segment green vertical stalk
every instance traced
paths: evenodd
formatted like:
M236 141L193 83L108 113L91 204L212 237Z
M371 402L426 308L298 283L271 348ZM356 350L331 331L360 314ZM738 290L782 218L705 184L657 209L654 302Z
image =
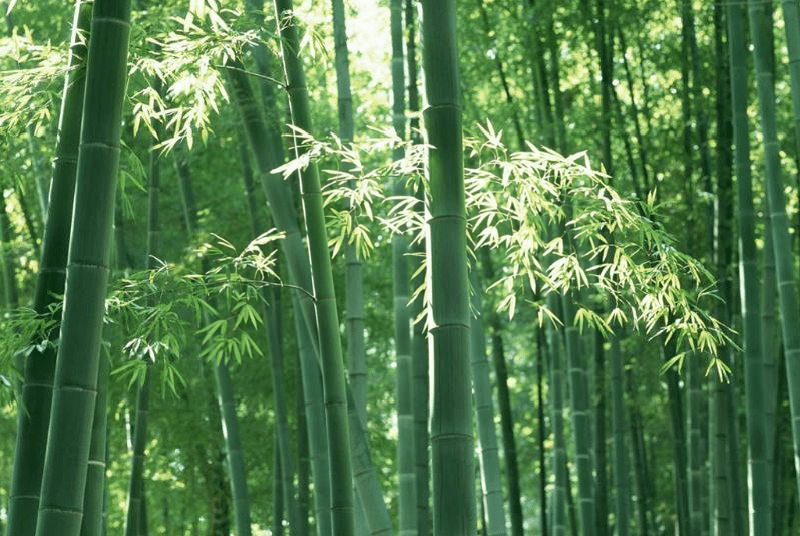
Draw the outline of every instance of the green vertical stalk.
M430 419L433 510L433 534L463 536L473 534L476 528L471 389L469 362L469 304L466 254L467 250L460 91L456 37L456 0L422 0L423 60L426 82L427 107L424 112L425 124L431 148L429 152L429 196L426 215L427 287L430 297L428 320L431 381L431 412Z
M630 535L629 526L629 515L631 490L629 484L629 475L628 453L625 440L624 395L624 365L618 336L612 336L609 354L611 369L612 397L612 416L614 465L613 465L616 500L615 506L616 532L617 536L626 536Z
M299 516L295 499L294 472L290 442L287 407L284 386L282 336L282 330L280 324L280 290L276 287L262 288L262 294L265 303L261 311L264 324L266 328L270 357L272 388L275 405L275 421L277 453L281 477L282 495L274 500L285 499L291 533L296 534ZM252 236L259 237L265 230L260 220L254 191L255 187L248 152L244 143L240 143L240 148L243 171L243 179L250 217Z
M721 299L716 305L717 317L732 325L737 294L732 276L735 261L734 226L733 157L733 136L729 58L725 41L727 36L724 19L724 5L715 3L713 11L714 45L716 72L715 82L716 90L715 114L718 125L716 137L716 179L717 201L714 213L715 256ZM728 449L730 453L731 505L734 525L734 536L745 536L748 515L741 474L739 421L737 383L727 383L723 387L728 426ZM721 356L732 368L735 364L735 354L730 347L725 347ZM712 189L709 184L706 189Z
M781 4L784 17L784 26L786 33L786 38L789 60L788 64L791 83L791 91L793 114L795 129L795 142L796 148L800 148L800 7L797 0L782 0Z
M345 314L347 345L348 372L357 405L357 410L364 424L367 418L366 360L364 346L363 280L361 263L356 251L355 244L350 243L349 236L344 247L346 272L345 279ZM339 120L339 136L346 145L352 142L354 135L354 128L350 79L349 55L347 45L346 20L343 0L331 0L332 8L335 49L335 59ZM357 533L364 534L366 523L362 502L355 501L356 513L355 521ZM350 171L345 163L345 171Z
M688 536L689 507L688 502L688 490L687 447L685 427L685 414L683 408L683 399L679 384L678 373L673 367L664 372L669 404L670 419L672 431L673 475L675 504L677 519L677 529L680 536ZM676 353L673 342L669 341L662 351L662 357L665 361ZM645 453L644 446L641 453Z
M546 466L546 455L545 438L547 437L545 415L543 390L544 362L546 353L544 339L541 328L536 333L537 348L536 363L536 373L537 435L539 478L539 497L540 523L542 535L549 536L548 523L547 494L546 490L548 478Z
M275 536L283 536L284 488L281 456L277 430L274 434L274 443L273 447L274 451L273 464L273 517L272 534ZM292 528L294 531L294 524Z
M332 536L331 518L329 508L330 502L329 459L327 453L327 446L325 430L325 417L322 405L322 383L317 356L313 349L309 328L303 324L303 316L297 313L301 310L300 299L294 292L292 298L295 313L294 318L299 350L306 420L306 429L309 446L309 452L314 484L314 502L318 536Z
M367 386L366 381L366 366L364 346L364 320L362 264L356 253L355 246L348 242L344 247L346 271L345 318L347 337L348 375L355 400L362 419L366 419ZM349 68L349 56L347 47L344 5L342 0L332 0L336 66L339 121L339 135L345 144L352 142L354 130Z
M736 168L739 235L739 278L743 332L744 378L745 384L748 454L747 460L749 517L748 522L750 534L772 534L771 478L768 460L769 452L768 429L765 398L772 391L765 389L763 360L762 331L759 317L761 308L755 235L755 213L753 200L747 108L748 93L746 68L745 15L743 6L730 4L726 11L728 27L731 93L733 115L732 119L735 144L735 164ZM765 237L765 255L773 253L767 250L771 243L771 237Z
M689 436L687 444L689 492L688 502L689 506L689 522L690 534L701 534L703 519L701 504L703 469L701 450L702 418L702 411L701 368L703 364L699 362L699 356L694 356L686 363L688 391L687 404L687 427ZM706 426L706 430L710 429Z
M97 386L100 344L108 273L107 259L113 220L122 113L127 69L130 1L95 0L87 64L85 102L83 113L73 216L67 268L62 327L55 373L53 397L36 532L36 536L78 536L80 529L91 433Z
M470 327L471 345L471 364L476 417L478 428L478 446L483 504L486 521L486 536L506 536L506 521L503 503L503 498L497 441L494 420L494 413L491 391L483 318L483 310L480 297L483 291L477 278L477 266L473 263L470 273L470 279L473 291L471 299L473 314Z
M107 463L107 442L106 438L107 426L107 386L109 378L109 357L101 354L98 376L98 395L95 405L91 441L87 471L86 491L84 499L84 512L81 529L80 536L103 536L105 497L106 493L105 478Z
M711 531L715 536L729 534L732 529L732 520L729 472L728 466L731 462L727 448L727 423L724 416L726 412L723 386L722 382L716 382L711 389L709 419L710 450L709 465L712 485L711 502Z
M594 344L593 396L594 404L593 451L595 472L594 493L597 536L608 536L609 532L608 519L609 487L607 471L607 444L606 424L607 418L606 403L606 353L604 348L605 338L600 330L595 329L593 334Z
M765 205L763 218L764 222L763 247L761 258L762 279L760 308L761 350L762 371L765 393L779 393L779 385L778 381L781 357L779 349L779 337L776 332L776 304L777 286L774 256L772 242L772 235L768 221L768 210ZM770 474L775 474L772 470L774 447L777 431L777 412L779 400L778 396L769 396L764 403L765 410L766 442L767 462ZM773 522L777 519L773 515Z
M226 360L224 359L214 365L214 375L222 428L227 456L226 457L230 480L237 536L247 536L251 535L250 518L250 503L246 478L246 466L238 426L238 418L236 412L236 404L233 394L233 387ZM198 231L197 214L193 193L186 164L183 160L177 168L178 172L184 217L189 235L193 235ZM207 272L209 267L204 266L202 271ZM138 412L137 414L137 430L138 428ZM208 323L204 317L204 324Z
M230 475L236 530L237 536L250 536L251 532L250 521L250 502L247 487L246 466L238 428L238 418L236 412L236 404L233 394L233 388L227 364L224 360L214 366L215 381L222 422L222 427L226 445L227 463Z
M309 536L309 486L310 474L309 441L303 391L302 374L298 373L296 377L296 398L295 396L297 431L297 484L298 492L297 496L298 514L298 526L295 532L297 536ZM296 359L296 370L301 371L299 352Z
M345 382L338 317L318 169L316 164L312 164L300 173L300 187L306 227L317 322L327 425L330 466L332 527L334 536L351 536L354 532L354 510ZM275 10L281 37L281 47L291 114L294 125L308 132L312 131L308 96L302 64L298 55L300 48L291 0L275 0ZM302 148L294 147L299 156L302 152Z
M629 369L627 386L633 391L628 395L632 399L629 413L630 421L631 439L634 461L634 472L636 480L636 492L638 507L638 532L643 536L649 536L650 530L652 513L649 507L650 501L648 486L648 476L646 455L644 446L640 412L633 389L635 382Z
M404 236L396 233L392 238L393 291L394 329L396 361L396 380L398 435L397 450L397 463L399 478L399 532L401 536L413 536L417 534L417 499L414 434L412 374L411 330L409 314L409 276L407 260L407 242ZM392 85L392 124L396 134L401 139L406 139L405 88L403 38L403 17L401 0L391 0L390 5L391 43L392 53L391 65ZM392 193L397 197L405 194L405 176L393 177ZM404 157L403 148L397 148L392 156L396 161Z
M585 536L594 536L596 532L595 506L592 490L593 486L590 432L591 421L589 411L589 405L586 372L586 365L581 355L580 341L577 327L573 324L574 312L574 305L566 295L562 300L564 334L569 371L570 399L576 465L578 476L578 492L581 534Z
M360 500L364 508L368 530L371 536L386 536L394 532L389 514L384 501L383 494L368 447L366 430L356 410L352 394L348 390L348 415L352 440L351 455L353 466L353 474Z
M552 499L552 536L566 536L566 505L568 481L566 477L566 442L564 434L563 411L563 390L564 382L562 365L563 359L563 354L561 350L561 340L552 324L545 326L548 351L550 360L549 375L549 394L551 410L551 425L553 433L552 468L554 479L554 487ZM552 293L547 296L547 304L549 309L554 312L559 309L557 296Z
M2 274L4 294L4 304L6 311L10 311L19 305L19 300L16 277L16 265L11 244L11 237L14 235L8 215L7 206L4 196L0 201L0 249L0 268L2 268ZM18 352L14 358L14 366L20 374L24 373L25 360L23 354ZM21 395L22 382L15 382L15 387L18 391L17 395Z
M152 366L148 363L143 383L139 388L136 403L136 415L132 443L131 472L129 482L128 501L124 536L139 536L147 529L140 526L142 518L141 513L145 499L144 494L144 475L145 450L147 439L147 426L149 410L149 396L152 373Z
M514 430L514 420L511 405L511 399L508 387L508 372L502 334L502 324L499 316L495 310L488 315L488 320L491 330L492 355L495 367L498 401L500 413L506 478L509 497L509 514L513 536L521 536L523 532L523 516L522 512L519 469L517 458L517 451ZM483 248L480 253L485 277L487 281L493 281L495 276L489 249Z
M757 78L757 84L764 149L766 190L769 209L769 219L776 270L784 350L787 374L796 468L800 468L800 332L796 329L800 322L797 286L794 274L791 244L780 160L775 109L775 99L769 53L770 47L767 34L769 20L756 2L748 1L750 27ZM800 470L796 470L796 476L800 489Z
M418 536L429 536L431 528L430 501L430 492L428 410L429 385L428 376L428 356L425 330L421 320L412 324L412 344L415 460L416 468ZM410 136L415 142L419 142L419 94L417 84L417 58L415 13L417 4L412 0L406 0L405 6L406 48L406 60L408 79L408 101ZM424 283L424 271L421 263L425 252L424 242L419 241L411 244L411 287L414 291ZM423 296L420 292L411 303L411 318L420 318L424 310ZM419 201L417 210L422 212L424 203L424 191L421 184L417 184L415 195Z
M147 360L147 368L143 382L139 387L137 395L135 424L130 479L129 484L128 505L125 529L125 536L138 536L146 533L146 527L140 526L143 518L141 514L145 499L144 495L143 478L149 409L149 400L152 373L151 368L153 364ZM157 266L156 258L159 254L159 233L160 161L155 146L158 140L152 140L149 158L149 175L146 249L144 263L147 270L154 270ZM156 131L161 131L158 125ZM160 91L160 84L156 91Z
M65 277L74 192L85 78L86 45L91 18L91 4L79 0L75 6L68 64L68 75L64 86L50 190L50 200L42 245L33 306L37 314L47 314L51 306L64 291ZM56 354L55 345L49 345L42 351L34 350L26 360L21 398L21 407L18 416L14 465L9 497L9 509L6 529L9 536L32 536L35 532L45 448L49 423ZM58 327L47 335L52 342L59 338Z
M8 215L8 209L4 198L0 200L0 245L2 248L2 258L0 258L0 263L2 263L2 273L4 293L4 303L7 310L10 310L18 306L19 300L16 279L16 269L10 243L13 232Z

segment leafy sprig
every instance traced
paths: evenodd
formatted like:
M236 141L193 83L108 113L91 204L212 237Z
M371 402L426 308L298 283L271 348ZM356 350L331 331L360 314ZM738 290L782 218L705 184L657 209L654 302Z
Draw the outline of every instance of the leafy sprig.
M487 282L499 296L499 308L514 316L520 296L533 296L527 300L537 308L540 321L557 318L556 312L548 310L544 298L549 292L567 296L575 302L574 322L579 328L591 327L607 334L627 323L649 336L677 342L679 360L688 352L703 352L712 357L711 365L726 375L725 365L715 357L721 344L731 343L730 329L713 317L703 304L714 298L714 278L701 262L678 250L674 238L659 225L654 194L642 203L624 197L611 187L607 175L593 169L586 153L563 156L554 151L529 144L526 151L510 151L503 143L502 134L489 123L478 127L477 136L466 139L465 190L471 248L487 248L502 252L504 266L496 281ZM335 221L330 240L335 252L346 239L355 243L352 232L374 233L375 225L418 241L424 239L425 217L420 200L415 195L393 196L386 193L392 176L407 176L410 190L425 186L426 145L412 145L385 131L380 137L359 141L346 147L334 136L324 142L296 129L309 151L278 169L287 176L315 161L324 171L326 162L347 162L326 173L328 181L324 187L327 207L349 207L328 209ZM402 148L406 157L392 162L391 150ZM608 304L605 314L598 312L597 302ZM427 293L423 286L413 294ZM362 247L358 253L365 255L369 250ZM378 164L366 166L367 159Z

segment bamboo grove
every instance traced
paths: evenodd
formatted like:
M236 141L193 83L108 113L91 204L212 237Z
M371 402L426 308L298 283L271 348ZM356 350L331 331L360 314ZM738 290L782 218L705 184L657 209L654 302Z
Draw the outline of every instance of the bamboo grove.
M75 0L74 4L2 0L5 27L0 40L0 176L3 205L0 214L0 532L8 536L283 536L568 536L787 536L800 529L800 306L797 282L800 246L800 4L797 0L724 2L597 0L562 2L491 0L177 1Z

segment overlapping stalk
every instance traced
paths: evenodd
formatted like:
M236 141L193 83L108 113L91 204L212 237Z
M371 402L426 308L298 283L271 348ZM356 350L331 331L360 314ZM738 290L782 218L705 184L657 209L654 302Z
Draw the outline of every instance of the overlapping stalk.
M429 536L431 528L430 517L429 455L428 406L429 389L428 384L428 356L425 331L421 320L412 324L412 347L414 415L414 430L417 500L417 524L418 536ZM417 4L412 0L406 0L405 6L406 50L406 59L408 79L408 103L410 135L412 140L419 141L419 94L417 84L417 58L415 13ZM424 271L421 266L425 248L421 240L410 245L412 264L410 268L412 293L424 283ZM423 293L418 293L410 304L412 318L420 318L424 310ZM417 184L415 195L419 201L417 210L421 213L424 202L422 184Z
M107 450L107 415L108 411L107 402L108 394L107 389L109 378L109 360L107 355L101 355L98 376L98 394L95 405L88 465L83 517L80 536L94 536L103 535L105 520L104 510L106 493L105 486L105 481Z
M352 536L354 532L354 500L350 454L345 377L339 333L338 317L318 169L313 162L307 169L300 171L300 188L306 226L318 332L327 425L330 468L332 527L334 536ZM298 55L300 48L291 0L275 0L275 11L281 37L281 47L291 114L294 125L310 133L311 125L308 97L303 67ZM296 146L298 156L304 149Z
M113 221L122 114L127 68L130 1L96 0L93 8L91 36L87 62L86 83L71 234L69 249L61 334L55 372L53 396L36 532L36 536L77 536L80 532L87 466L98 378L99 355L108 272L107 260Z
M37 314L47 314L50 307L64 291L65 272L72 214L81 119L85 82L84 71L91 14L91 4L81 0L76 2L68 64L69 68L64 87L50 191L50 201L46 220L33 307ZM13 473L10 491L6 534L10 536L32 536L35 532L45 448L51 405L56 353L55 346L49 345L42 351L34 350L26 360L21 405L25 409L19 411ZM58 327L48 334L52 341L58 338Z
M613 466L616 501L615 505L616 531L617 536L628 536L630 532L629 525L631 489L629 483L629 472L628 453L625 440L624 397L624 365L620 346L619 335L611 338L611 345L609 353L611 369L613 449L614 462Z
M800 462L800 332L797 328L800 323L797 283L794 274L791 243L778 144L773 77L770 67L770 45L767 25L771 23L767 18L761 5L755 1L747 0L759 99L759 111L763 137L765 168L765 187L769 210L769 222L778 284L779 306L789 393L796 468ZM798 486L800 487L800 471L797 471Z
M552 503L552 536L566 536L566 506L569 482L566 476L566 442L564 434L563 409L563 396L564 383L562 363L563 355L561 340L553 324L549 323L545 328L548 352L550 361L549 374L549 395L551 410L551 427L553 432L552 469L554 476L554 485ZM554 312L559 310L558 298L553 292L547 295L547 307Z
M748 452L748 487L749 517L748 521L750 534L772 534L772 523L770 503L771 485L769 466L767 462L767 436L764 381L760 317L760 302L757 257L755 241L755 219L750 162L749 129L747 113L747 98L748 94L746 68L745 15L743 6L730 3L727 7L728 39L730 58L730 74L736 166L739 237L739 280L741 301Z
M364 318L362 266L355 245L348 238L344 246L345 262L345 323L346 327L348 375L357 413L363 423L367 423L367 370L364 343ZM345 145L353 142L354 128L350 79L350 69L344 4L343 0L331 0L332 8L335 49L335 59L339 120L339 135ZM360 534L364 532L367 524L362 501L355 501L355 530ZM343 164L343 171L350 171L348 164Z
M592 462L590 444L590 420L586 368L581 352L578 329L574 324L574 306L569 297L563 296L562 303L565 343L569 374L569 387L572 425L575 447L575 455L578 480L578 493L581 534L585 536L594 536L596 532L592 471Z
M148 361L144 379L138 390L136 405L136 414L133 437L133 447L128 497L128 504L125 528L125 536L137 536L147 533L147 528L140 526L145 519L141 514L145 500L143 477L149 413L149 401L152 372L152 363ZM145 258L145 267L150 271L158 266L156 259L159 254L159 234L160 160L155 146L158 140L154 140L151 144L149 160L148 210L147 217L147 234ZM156 130L160 131L159 125Z
M409 313L409 273L407 255L407 242L406 237L396 233L392 238L392 245L394 330L396 362L396 395L398 431L397 454L397 464L399 476L399 532L401 536L413 536L417 534L417 495L415 467L411 332ZM392 77L392 124L396 135L403 140L406 136L405 93L402 5L401 0L391 0L390 7L391 41L392 49L391 69ZM393 179L392 191L395 196L405 195L406 177L396 175ZM393 158L397 160L403 158L403 148L394 150Z
M214 372L217 400L225 444L226 458L230 481L237 535L246 536L251 535L250 520L250 503L246 477L246 468L241 440L238 428L238 419L232 384L226 359L214 364ZM194 235L198 231L197 212L187 164L182 160L177 167L184 216L189 236ZM207 261L203 260L203 271L208 272ZM203 323L208 324L204 314Z
M489 365L486 353L485 327L482 319L483 311L480 297L483 292L477 277L477 266L473 263L470 273L470 279L473 291L471 298L473 315L471 319L470 333L471 341L471 364L476 416L478 431L479 458L484 511L486 516L486 536L506 536L506 524L496 432L494 420L494 411L490 381Z

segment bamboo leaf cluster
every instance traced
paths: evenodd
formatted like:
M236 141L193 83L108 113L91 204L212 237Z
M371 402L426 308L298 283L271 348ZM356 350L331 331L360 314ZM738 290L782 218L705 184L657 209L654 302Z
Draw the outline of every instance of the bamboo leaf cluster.
M622 197L611 185L608 176L593 169L586 152L563 156L553 150L529 144L526 151L511 151L502 144L502 131L495 131L491 124L478 125L478 137L466 139L466 158L477 164L464 170L471 248L486 247L503 251L507 260L503 273L489 283L499 294L499 307L513 317L521 291L533 293L540 321L557 318L540 296L593 289L588 299L576 302L574 321L581 329L591 327L608 334L627 322L651 337L663 336L678 341L679 351L670 364L681 363L689 351L709 354L709 366L725 377L729 370L716 357L719 347L731 342L732 331L708 312L716 297L713 290L714 278L701 262L678 249L676 239L658 224L660 209L652 192L644 202ZM375 234L375 221L384 229L407 235L412 242L422 240L424 229L417 197L391 195L386 186L391 176L406 176L409 183L425 179L425 155L431 146L403 142L395 136L361 139L344 148L337 137L321 141L298 129L307 152L276 170L287 176L317 161L329 178L324 189L326 206L349 206L334 212L331 243L355 242L353 231ZM339 159L347 160L350 170L325 170L324 165ZM598 313L594 305L596 299L608 299L613 306L604 314ZM546 240L552 225L563 225L567 233ZM389 150L404 150L405 158L390 162ZM370 242L360 239L360 255L367 255ZM424 288L416 288L411 293L424 293ZM384 162L376 155L386 154Z

